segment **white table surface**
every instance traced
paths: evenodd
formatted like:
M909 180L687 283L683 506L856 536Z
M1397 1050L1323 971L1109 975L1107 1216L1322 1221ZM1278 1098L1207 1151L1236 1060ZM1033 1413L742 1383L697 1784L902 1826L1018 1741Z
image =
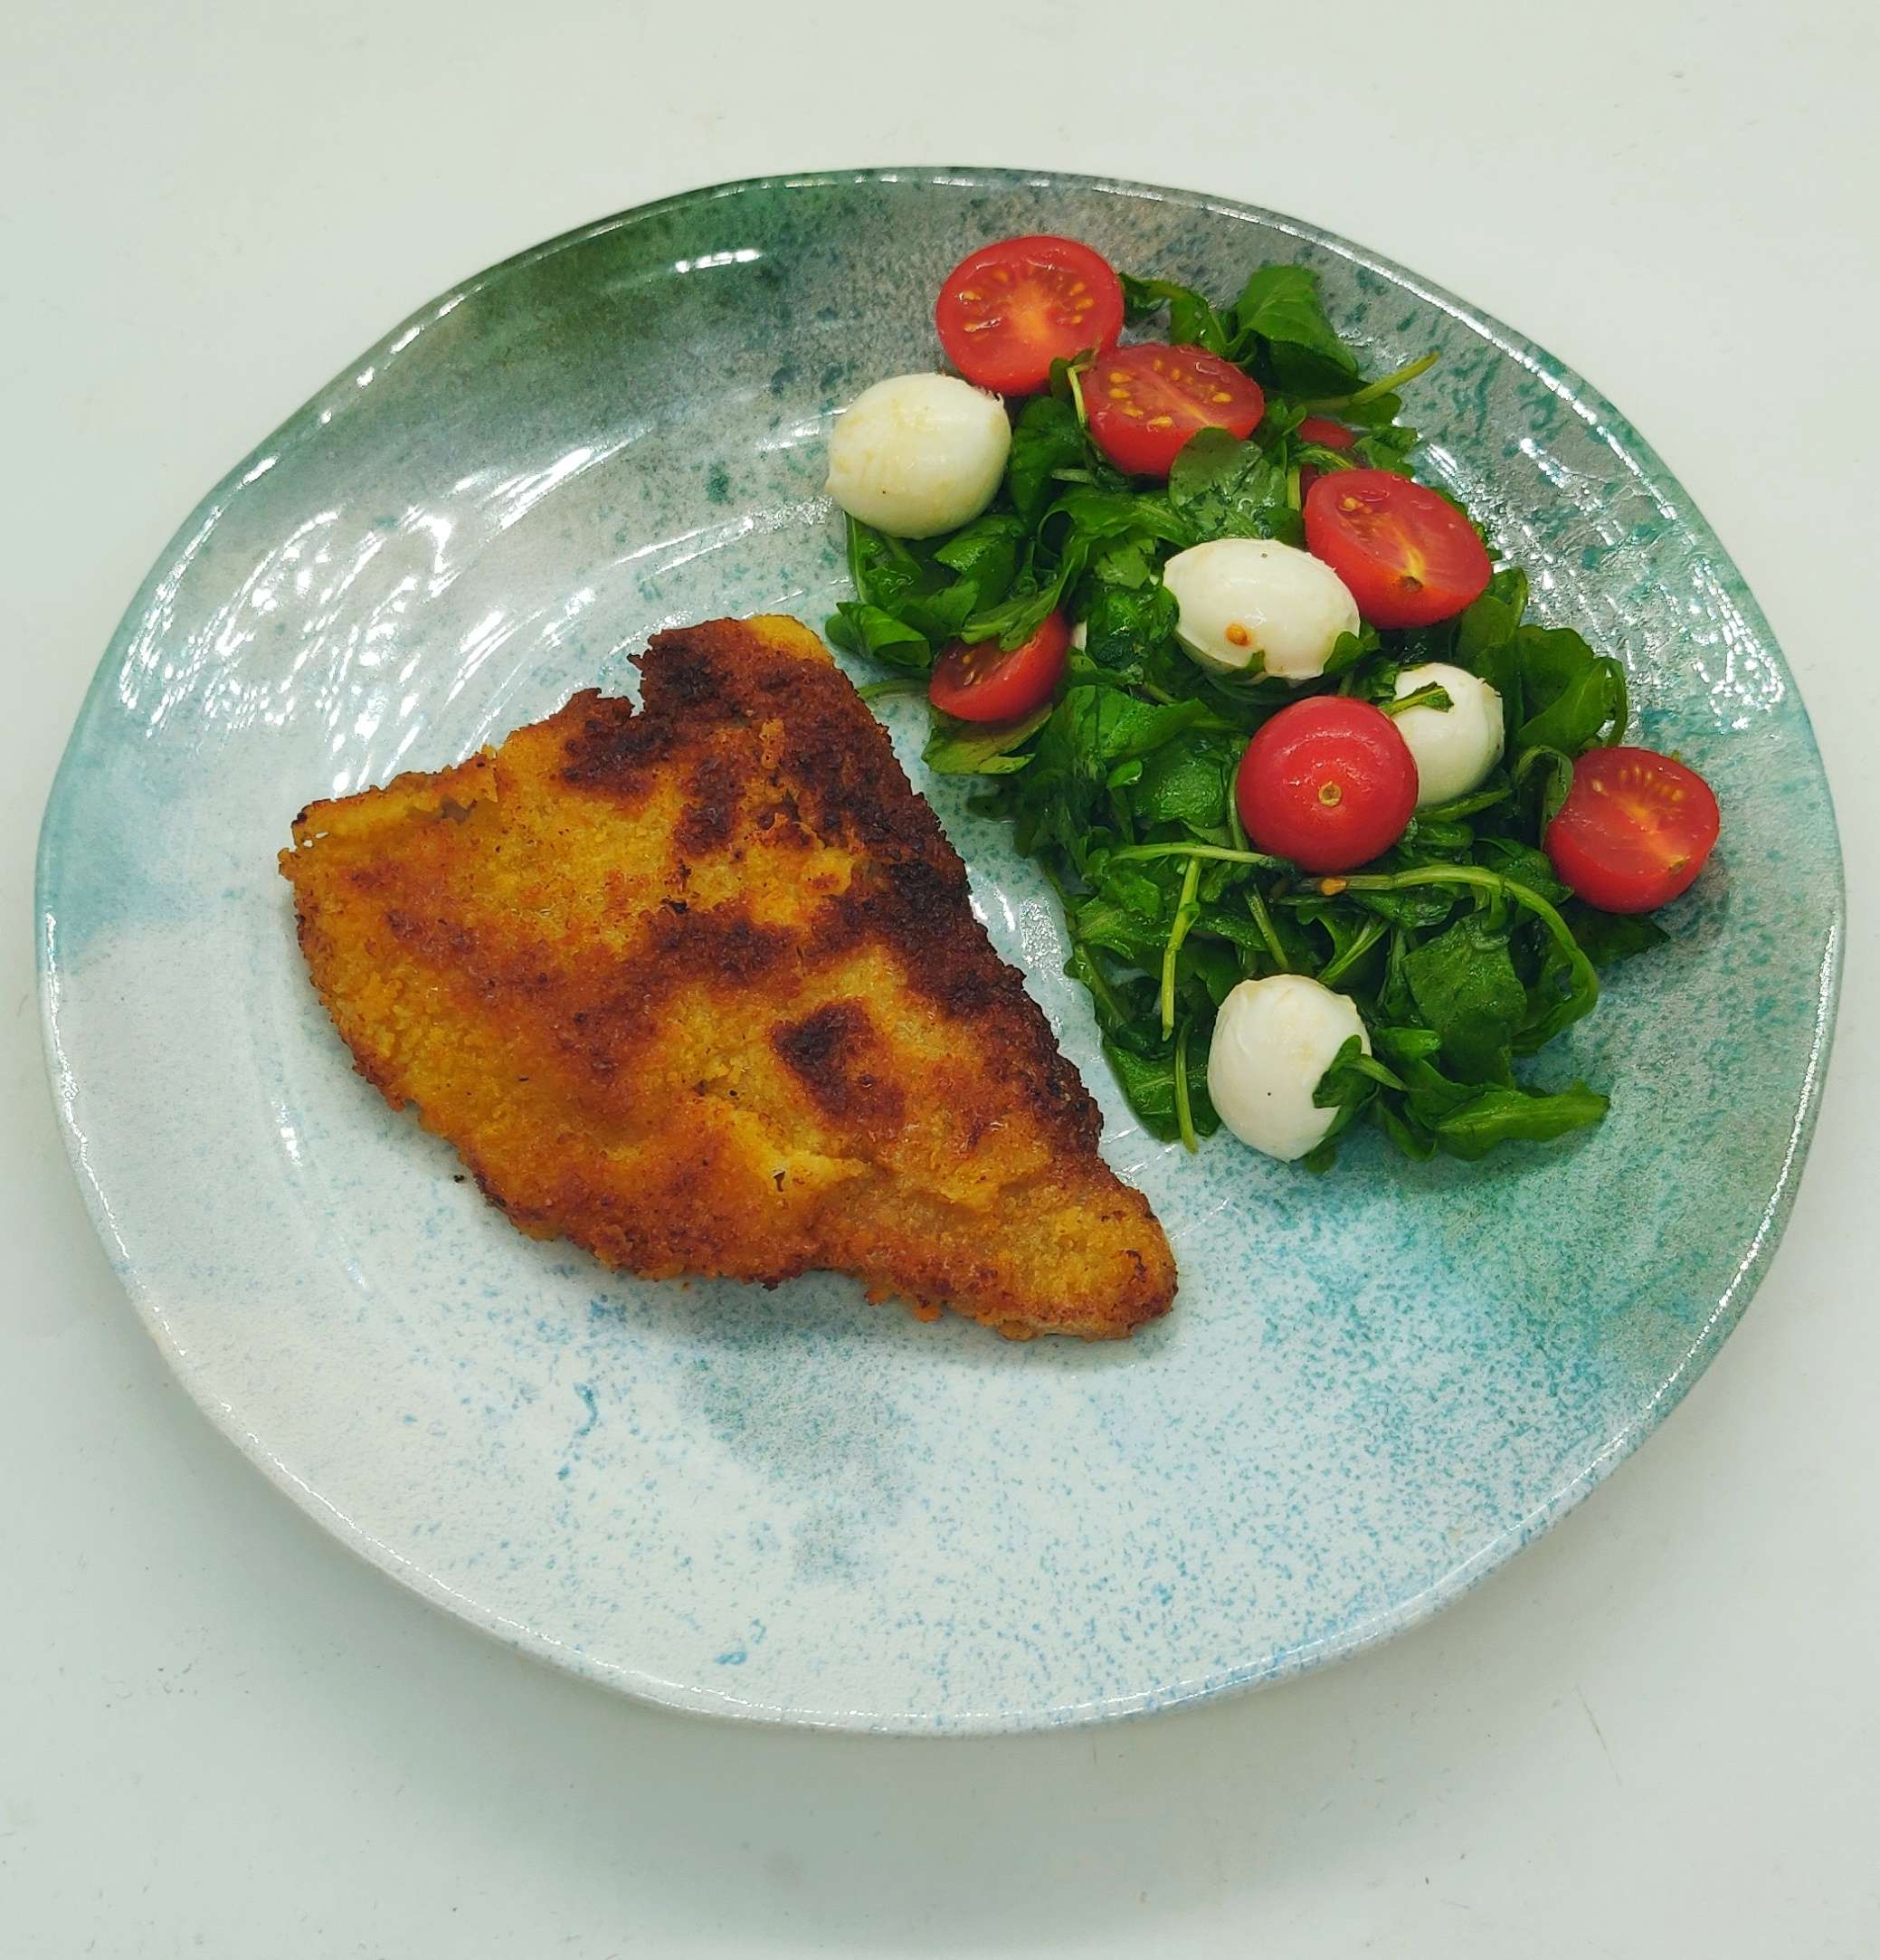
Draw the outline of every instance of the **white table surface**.
M897 5L421 5L382 0L55 8L32 1L0 28L5 652L0 1030L0 1953L12 1956L883 1955L1856 1955L1880 1952L1879 1205L1875 1196L1876 682L1873 13L1858 0L1798 9L1588 0L1573 8L1451 4L1293 6L935 6L918 42ZM33 839L63 737L111 626L174 527L224 467L390 323L462 274L586 218L695 184L772 170L912 161L1055 165L1217 190L1307 217L1397 257L1531 333L1609 392L1680 473L1761 595L1812 708L1840 810L1854 908L1840 1032L1813 1156L1786 1242L1747 1320L1665 1431L1563 1526L1435 1623L1354 1663L1256 1697L1114 1728L984 1743L890 1743L738 1728L642 1709L530 1664L427 1609L320 1534L220 1441L167 1375L110 1276L64 1164L43 1076L27 921Z

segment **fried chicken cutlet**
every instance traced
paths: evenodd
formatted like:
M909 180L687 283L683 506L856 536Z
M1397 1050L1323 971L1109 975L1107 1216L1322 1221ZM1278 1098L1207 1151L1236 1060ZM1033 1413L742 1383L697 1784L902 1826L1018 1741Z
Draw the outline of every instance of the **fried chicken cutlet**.
M308 807L281 856L312 980L363 1076L455 1147L488 1197L529 1235L569 1238L611 1267L647 1277L716 1275L773 1283L815 1268L843 1271L930 1316L945 1305L1011 1336L1122 1337L1170 1307L1176 1272L1150 1207L1097 1155L1100 1114L1014 970L1000 960L969 905L965 869L895 759L888 738L812 633L780 615L663 633L641 657L643 707L590 691L455 767Z

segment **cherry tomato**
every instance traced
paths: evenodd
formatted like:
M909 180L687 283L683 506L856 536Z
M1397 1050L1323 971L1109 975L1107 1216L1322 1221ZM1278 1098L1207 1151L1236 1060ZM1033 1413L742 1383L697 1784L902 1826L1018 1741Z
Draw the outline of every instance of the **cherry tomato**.
M1344 424L1322 417L1309 416L1300 422L1296 433L1302 442L1344 452L1353 449L1357 440L1356 433ZM1309 462L1301 465L1299 473L1302 494L1308 492L1311 487L1325 472Z
M1345 871L1379 855L1401 837L1414 811L1419 778L1410 751L1391 718L1371 703L1334 695L1308 698L1283 709L1254 733L1239 766L1234 794L1242 823L1254 847L1288 859L1311 872Z
M1488 553L1467 519L1438 492L1382 469L1358 469L1323 475L1305 498L1304 513L1307 547L1344 579L1366 621L1382 629L1429 625L1462 611L1486 589L1492 571Z
M1180 448L1200 429L1220 426L1242 440L1252 433L1265 411L1262 389L1230 362L1200 348L1145 343L1116 348L1102 356L1081 377L1080 384L1090 433L1106 457L1120 469L1134 474L1165 477Z
M1004 240L981 248L961 262L945 281L935 304L935 322L944 349L963 376L974 385L1010 395L1035 393L1047 386L1052 361L1110 347L1125 322L1121 282L1109 264L1091 248L1074 240L1040 233Z
M956 718L977 723L1000 723L1019 719L1046 703L1066 672L1070 626L1063 613L1053 611L1021 646L1006 652L993 641L952 646L940 657L931 677L929 693L933 707Z
M1545 850L1560 878L1585 902L1611 912L1634 913L1650 910L1681 895L1698 876L1719 837L1720 813L1714 793L1699 775L1671 757L1637 747L1590 749L1574 762L1571 791L1544 834Z

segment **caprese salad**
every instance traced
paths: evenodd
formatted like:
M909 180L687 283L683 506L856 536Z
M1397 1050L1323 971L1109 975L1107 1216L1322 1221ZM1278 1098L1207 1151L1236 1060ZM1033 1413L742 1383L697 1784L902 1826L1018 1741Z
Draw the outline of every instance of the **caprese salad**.
M1527 584L1451 497L1414 479L1400 392L1435 355L1372 381L1329 319L1309 269L1262 266L1226 308L1178 282L1120 275L1086 243L1041 234L992 243L961 261L937 295L935 324L954 374L913 373L876 383L835 422L828 490L845 515L854 594L828 623L831 641L894 671L867 692L919 689L931 701L930 768L984 778L983 806L1008 820L1063 899L1073 975L1089 990L1109 1063L1145 1127L1191 1147L1221 1124L1268 1156L1325 1168L1340 1133L1363 1114L1410 1155L1476 1157L1507 1141L1549 1139L1599 1121L1608 1099L1581 1082L1539 1088L1515 1069L1596 1004L1599 969L1666 938L1650 914L1692 885L1718 840L1719 806L1703 778L1674 757L1628 744L1626 671L1573 631L1527 618Z

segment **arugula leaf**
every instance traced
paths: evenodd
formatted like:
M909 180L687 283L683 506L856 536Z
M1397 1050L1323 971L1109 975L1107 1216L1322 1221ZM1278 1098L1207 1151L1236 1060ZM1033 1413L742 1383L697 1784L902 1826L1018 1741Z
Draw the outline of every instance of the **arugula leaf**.
M1372 1107L1376 1122L1399 1149L1414 1161L1426 1161L1436 1154L1437 1146L1434 1136L1426 1127L1409 1118L1386 1098L1373 1099Z
M1382 1094L1377 1104L1380 1126L1411 1156L1426 1157L1438 1148L1460 1158L1475 1161L1505 1142L1546 1141L1600 1121L1609 1107L1608 1099L1580 1082L1554 1094L1502 1082L1470 1088L1443 1075L1429 1058L1438 1038L1430 1031L1414 1028L1380 1028L1372 1037L1377 1047L1392 1059L1406 1092L1401 1097Z
M1406 1086L1395 1073L1363 1051L1358 1035L1348 1037L1315 1088L1314 1105L1337 1112L1322 1140L1301 1160L1307 1169L1319 1173L1328 1170L1335 1160L1337 1141L1359 1113L1377 1097L1380 1086L1401 1092Z
M1651 918L1640 915L1619 915L1599 910L1576 900L1562 909L1574 937L1595 967L1604 969L1668 942L1670 935Z
M1068 688L1040 733L1031 765L1020 774L1002 780L1000 812L1013 820L1021 850L1060 849L1081 878L1116 840L1113 825L1123 824L1126 842L1130 821L1121 792L1123 777L1154 749L1213 718L1205 702L1194 698L1167 704L1150 703L1114 687L1078 683Z
M1011 513L992 512L975 520L936 547L890 537L851 518L848 524L848 557L858 599L844 603L830 623L831 637L845 651L867 652L893 665L926 664L910 651L916 635L930 648L961 634L970 617L1005 600L1030 540L1024 524Z
M1284 395L1302 396L1334 395L1355 388L1362 376L1359 362L1333 328L1319 296L1317 273L1296 265L1268 265L1252 273L1231 309L1233 358L1249 362Z
M1457 622L1452 657L1454 662L1479 674L1483 654L1510 642L1525 605L1527 582L1523 573L1495 573L1487 589L1462 612Z
M1419 708L1427 708L1437 712L1448 712L1454 708L1453 699L1446 689L1437 683L1426 683L1401 696L1376 697L1379 705L1386 714L1394 717Z
M1106 572L1129 576L1144 549L1163 543L1186 543L1192 533L1163 495L1080 484L1066 490L1038 519L1040 544L1049 560L1049 539L1057 539L1055 566L1020 575L1003 602L976 612L959 628L957 636L971 643L996 637L1007 650L1022 643L1049 612L1061 606L1101 546ZM1147 576L1146 557L1142 557L1142 576Z
M1568 898L1568 888L1556 878L1551 861L1541 849L1520 839L1495 836L1482 839L1477 848L1478 860L1505 877L1514 880L1558 906Z
M1401 408L1396 396L1383 398L1390 405L1390 419L1376 426L1362 429L1352 453L1365 466L1410 474L1406 458L1419 440L1417 431L1396 419Z
M1070 487L1045 511L1042 524L1061 517L1068 521L1072 536L1094 542L1099 539L1127 539L1133 541L1163 541L1182 546L1193 542L1196 534L1193 523L1175 509L1173 498L1154 492L1136 492L1093 485Z
M1196 290L1172 281L1138 278L1125 272L1122 276L1126 318L1132 325L1143 324L1167 306L1170 340L1177 346L1199 346L1216 355L1226 356L1229 346L1229 330L1211 303Z
M957 720L935 711L923 751L923 763L933 772L943 775L1004 775L1024 768L1031 760L1030 755L1015 753L1048 719L1052 710L1048 703L1018 722L991 726Z
M1508 1081L1513 1037L1528 1011L1528 995L1510 958L1506 931L1493 931L1478 914L1463 918L1410 953L1404 963L1406 978L1419 1013L1439 1040L1443 1056L1462 1081Z
M1193 699L1165 704L1150 703L1112 689L1080 684L1068 689L1046 725L1039 757L1069 772L1079 772L1093 780L1105 776L1116 765L1145 755L1211 717L1205 702Z
M935 562L958 573L962 581L971 582L976 591L973 610L1002 597L1012 581L1029 530L1021 519L1009 513L988 512L954 533L932 553Z
M1438 1068L1432 1058L1439 1051L1440 1039L1433 1031L1413 1026L1381 1026L1373 1031L1373 1048L1389 1060L1405 1087L1400 1112L1407 1122L1433 1135L1438 1126L1457 1109L1467 1104L1478 1090L1453 1080Z
M1166 1056L1143 1056L1106 1037L1103 1042L1104 1052L1130 1104L1150 1134L1163 1141L1176 1141L1180 1134L1175 1092L1175 1065L1173 1043ZM1185 1059L1188 1099L1192 1127L1197 1136L1211 1136L1220 1127L1220 1118L1207 1096L1207 1039L1190 1036Z
M1522 626L1514 630L1512 644L1520 668L1525 717L1515 735L1514 748L1550 747L1572 757L1593 744L1601 731L1620 711L1624 697L1622 671L1613 661L1598 657L1582 636L1571 629Z
M1220 834L1225 828L1228 791L1243 747L1236 737L1218 733L1199 733L1185 741L1165 743L1143 757L1142 773L1134 788L1133 805L1138 822L1145 825L1181 824L1197 832Z
M841 651L869 655L888 665L916 672L929 671L935 656L926 638L876 604L844 600L825 623L825 632L831 642Z
M926 570L907 542L876 529L850 516L846 524L847 552L850 573L859 601L894 614L922 588Z
M1069 923L1076 941L1083 946L1098 947L1146 974L1155 966L1165 948L1167 928L1154 913L1146 914L1109 896L1097 896L1070 907ZM1160 898L1160 889L1149 880L1142 880Z
M1609 1099L1577 1081L1564 1090L1552 1094L1499 1085L1488 1087L1438 1120L1432 1127L1437 1142L1446 1152L1467 1160L1477 1160L1497 1146L1513 1141L1548 1141L1601 1121L1609 1106Z
M1135 586L1105 579L1097 585L1084 620L1087 631L1086 658L1098 667L1140 679L1146 658L1173 637L1179 611L1173 597L1157 578Z
M1274 538L1297 544L1303 538L1302 521L1288 495L1287 470L1254 442L1240 442L1226 430L1209 428L1199 431L1179 450L1170 471L1168 500L1197 538L1211 539L1228 537Z
M1017 418L1007 463L1006 490L1021 519L1030 526L1058 491L1058 471L1087 470L1094 459L1088 440L1073 406L1053 395L1044 394L1027 402Z
M1474 790L1443 804L1425 806L1419 811L1417 821L1453 822L1474 815L1507 801L1512 794L1512 786L1505 772L1496 768Z
M1152 583L1157 575L1151 562L1152 547L1146 539L1125 538L1106 546L1101 552L1094 553L1089 569L1092 583L1137 591Z
M1409 928L1427 928L1442 924L1452 913L1459 895L1453 890L1438 887L1354 891L1353 901L1398 927Z
M1540 791L1536 807L1538 829L1543 833L1570 794L1572 779L1572 757L1557 749L1549 747L1527 747L1519 756L1511 776L1516 792L1530 791L1538 783Z

